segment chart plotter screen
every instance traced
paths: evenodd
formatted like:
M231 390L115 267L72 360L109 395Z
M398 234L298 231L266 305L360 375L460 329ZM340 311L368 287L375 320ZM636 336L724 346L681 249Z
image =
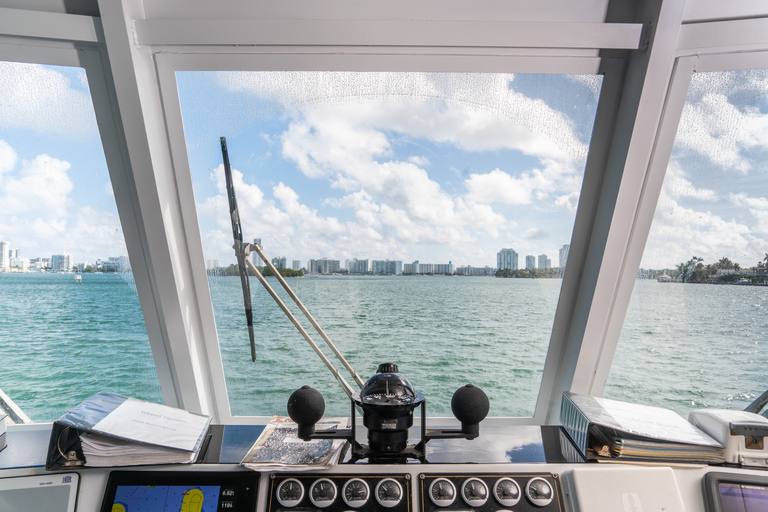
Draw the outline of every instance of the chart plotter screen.
M113 503L112 512L218 512L221 490L219 486L158 486L151 485L147 486L118 486ZM224 503L230 503L235 494L233 490L228 490L225 497L230 499Z
M723 512L762 512L768 510L768 486L749 485L732 483L720 483L719 489Z
M255 508L258 473L250 471L216 472L115 471L111 473L100 512L226 512L251 511Z

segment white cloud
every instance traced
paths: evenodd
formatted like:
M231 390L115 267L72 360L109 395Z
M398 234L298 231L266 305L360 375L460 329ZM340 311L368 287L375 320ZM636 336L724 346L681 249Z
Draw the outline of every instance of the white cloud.
M23 161L21 170L18 178L7 176L0 187L2 191L4 213L12 215L38 211L41 216L49 218L66 216L70 201L68 195L72 190L73 184L68 175L68 171L71 167L69 163L44 155L40 155L30 161Z
M718 166L747 173L754 166L745 151L758 147L768 149L768 115L760 113L759 109L752 107L738 107L730 102L724 94L707 93L699 101L686 103L683 112L676 139L676 146L688 149L699 153Z
M99 257L115 256L126 254L124 239L117 214L95 206L75 205L70 196L75 187L69 175L72 170L71 163L42 154L31 160L24 160L19 170L14 173L14 168L5 173L0 184L0 202L3 208L3 214L0 218L0 231L3 237L29 257L49 256L54 252L64 252L72 254L78 263L88 258L92 261ZM4 150L15 155L15 151L6 144Z
M67 137L80 139L97 136L98 132L92 103L88 94L84 91L73 88L67 77L51 67L26 63L0 62L0 100L0 128L23 128L45 133L56 133ZM86 74L82 71L82 80Z
M276 72L240 73L226 72L217 74L217 81L229 91L246 92L278 102L294 113L315 111L342 112L347 120L358 125L360 120L367 120L369 126L384 130L392 130L438 142L450 143L471 151L502 149L515 149L534 156L582 161L586 157L587 147L575 134L573 123L566 115L549 107L544 101L530 98L509 88L514 75L508 74L301 72Z
M687 197L699 200L710 201L714 201L718 199L718 195L715 191L710 189L698 188L689 180L685 171L676 160L671 160L667 169L663 186L666 193L672 198L677 199Z
M540 228L530 228L523 233L523 238L531 240L540 240L549 238L550 234Z
M408 157L408 162L412 163L420 167L426 167L432 164L431 163L429 159L429 158L423 156L416 155Z
M751 261L766 247L766 241L755 237L748 226L735 220L726 220L709 211L700 211L679 205L675 199L662 189L641 266L645 268L669 268L696 255L704 258L705 263L716 261L725 256L745 266L755 264Z
M497 169L485 174L472 174L465 182L469 199L479 202L491 203L495 202L516 205L525 205L544 200L551 194L580 184L580 180L571 180L565 179L575 173L575 168L554 160L545 160L543 168L522 172L519 177L512 176L507 173ZM579 191L575 190L565 190L568 194Z
M555 198L554 204L557 209L565 212L575 217L578 206L580 195L580 191L576 190L568 194L562 195Z
M0 138L0 175L11 170L15 167L17 159L17 154L15 150L6 142Z
M256 237L269 235L284 230L292 230L288 215L275 206L274 201L264 199L264 194L257 185L251 185L244 182L242 173L236 169L232 169L232 175L243 234L245 240ZM225 232L231 233L231 226L225 179L224 166L221 164L210 173L210 179L215 182L219 194L209 198L197 206L205 224L212 223ZM233 242L228 242L230 248Z
M768 234L768 198L762 197L749 197L745 194L742 193L738 194L729 194L730 201L737 206L746 207L755 220L753 231L757 233Z

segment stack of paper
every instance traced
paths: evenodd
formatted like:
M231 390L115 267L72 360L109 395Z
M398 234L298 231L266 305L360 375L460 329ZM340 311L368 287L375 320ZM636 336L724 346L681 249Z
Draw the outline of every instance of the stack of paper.
M180 463L190 463L194 461L197 455L195 451L186 451L152 445L148 445L120 439L83 432L80 437L83 452L86 462L86 466L95 467L123 466Z
M63 467L90 466L94 467L181 463L193 462L201 449L211 421L210 417L162 405L142 401L107 392L100 392L90 398L55 422L52 428L46 467L51 470Z
M587 457L590 447L600 456L619 458L629 460L640 460L721 463L724 459L724 446L671 410L564 392L560 417L563 427L578 449Z

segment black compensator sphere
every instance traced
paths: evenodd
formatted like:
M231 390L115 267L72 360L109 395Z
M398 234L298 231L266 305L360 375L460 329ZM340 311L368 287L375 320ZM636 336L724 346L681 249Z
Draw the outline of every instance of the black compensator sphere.
M287 412L290 417L298 426L298 437L302 438L310 436L314 433L314 425L322 418L325 407L324 400L321 393L307 385L293 392L289 398L287 405Z
M462 430L465 434L476 435L479 433L479 424L487 415L489 411L489 401L482 389L471 384L468 384L456 390L453 396L451 402L452 411L455 417L461 422Z

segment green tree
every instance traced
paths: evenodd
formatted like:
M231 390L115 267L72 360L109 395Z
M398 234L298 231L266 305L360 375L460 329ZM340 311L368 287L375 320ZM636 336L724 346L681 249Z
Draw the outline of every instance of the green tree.
M704 266L702 262L704 258L694 256L686 262L678 264L676 268L678 276L683 283L690 282L696 271L700 271L701 276L704 274L703 270ZM695 277L700 278L700 275Z

